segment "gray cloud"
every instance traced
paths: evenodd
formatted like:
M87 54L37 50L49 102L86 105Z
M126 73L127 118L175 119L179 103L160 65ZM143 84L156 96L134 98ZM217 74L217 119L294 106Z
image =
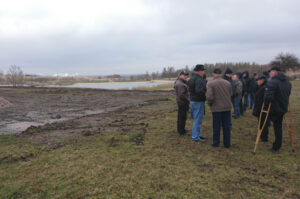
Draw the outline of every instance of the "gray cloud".
M43 12L36 7L31 12L21 16L21 23L26 24L26 20L35 21L32 26L36 31L31 31L25 28L25 34L19 33L5 34L0 29L0 67L5 71L10 64L16 64L20 66L28 73L52 74L57 73L104 74L118 73L122 74L161 71L162 67L169 66L181 67L206 62L212 63L228 61L232 62L245 61L263 63L267 63L280 52L290 52L300 56L300 14L297 10L300 6L300 2L296 0L256 0L252 1L240 0L226 0L222 1L214 0L212 1L157 1L144 1L143 5L147 10L145 15L141 14L133 15L111 15L104 19L100 17L94 20L92 25L88 26L82 22L70 19L66 24L56 26L33 25L40 20L48 20L48 10ZM0 10L0 16L9 16Z

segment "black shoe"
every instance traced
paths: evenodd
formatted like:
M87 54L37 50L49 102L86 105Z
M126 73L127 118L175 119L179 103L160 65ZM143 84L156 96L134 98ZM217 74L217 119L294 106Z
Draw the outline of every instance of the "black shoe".
M269 150L270 151L275 154L279 154L279 149L277 150L273 149L273 147L270 147Z
M201 138L199 139L205 140L206 138L202 136L198 136Z
M200 138L199 140L193 140L191 141L198 142L205 142L205 140Z
M191 133L186 132L184 135L187 136L191 136Z

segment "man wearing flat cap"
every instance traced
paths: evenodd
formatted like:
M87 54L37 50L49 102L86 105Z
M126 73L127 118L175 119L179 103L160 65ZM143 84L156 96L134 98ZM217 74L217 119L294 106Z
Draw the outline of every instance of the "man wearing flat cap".
M278 66L273 66L269 71L270 80L267 82L264 97L264 103L267 108L270 102L271 103L271 107L269 115L270 119L273 123L274 130L275 136L275 140L272 147L269 150L274 153L279 153L282 143L282 122L284 114L288 111L289 98L291 91L291 85L289 81L285 75L283 74Z
M259 119L261 111L262 106L264 102L264 96L267 80L267 78L264 74L257 79L257 86L258 84L257 90L255 94L255 100L254 104L253 113L252 114ZM263 142L267 142L268 140L268 129L270 122L269 118L267 118L267 121L261 134L260 139ZM266 118L266 113L262 113L260 127L261 129Z
M222 71L218 68L213 71L213 80L209 81L207 85L207 89L206 98L207 102L211 109L213 118L213 142L211 146L218 147L220 142L220 131L222 125L223 133L223 141L224 147L228 148L230 147L231 113L230 113L232 105L231 100L232 92L232 88L230 83L222 78Z
M188 73L183 71L181 71L178 76L178 77L177 81L175 85L176 99L178 106L178 110L177 127L177 131L181 136L186 135L188 135L187 131L185 129L186 122L188 109L189 109L189 105L190 97L188 89L187 82Z
M196 65L193 71L191 79L188 82L189 89L190 93L190 100L191 115L193 119L192 138L193 141L198 142L205 142L205 138L202 136L201 127L202 122L204 115L205 104L205 99L206 87L205 82L203 79L204 73L205 75L205 70L204 65L200 64Z

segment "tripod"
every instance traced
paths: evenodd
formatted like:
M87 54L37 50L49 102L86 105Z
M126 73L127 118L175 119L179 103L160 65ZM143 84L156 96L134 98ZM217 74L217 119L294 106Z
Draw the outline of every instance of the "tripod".
M258 131L255 145L254 149L253 154L255 154L257 149L258 143L262 132L265 126L268 119L269 114L271 106L271 103L269 103L267 110L264 110L264 103L263 103L260 114L259 118ZM294 149L293 138L292 127L293 123L292 112L290 104L289 105L289 110L290 108L289 115L290 122L289 123L284 115L284 122L286 127L287 127L289 135L290 141L290 145L293 152L295 151ZM266 116L263 122L263 124L261 128L260 129L261 123L262 114L266 114Z
M260 114L259 118L258 131L255 145L253 153L255 154L261 134L266 124L269 114L271 106L271 103L269 103L267 110L264 110L264 102L263 105L262 105ZM266 116L263 122L262 128L261 126L261 122L262 114L266 114Z
M293 124L292 109L290 103L289 105L289 123L288 120L287 121L286 116L284 116L284 121L285 125L288 130L290 141L290 146L293 152L295 151L294 146L293 139L293 135L292 130Z

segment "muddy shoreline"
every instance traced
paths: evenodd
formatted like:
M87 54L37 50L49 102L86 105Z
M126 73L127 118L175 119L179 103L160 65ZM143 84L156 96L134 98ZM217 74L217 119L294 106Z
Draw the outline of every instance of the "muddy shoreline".
M149 103L153 101L165 98L173 94L169 91L154 91L156 92L142 91L116 90L86 89L78 88L32 88L28 87L20 88L13 88L5 87L0 89L0 96L12 104L10 107L0 108L0 135L9 134L20 134L30 127L34 127L52 124L53 123L62 123L66 121L72 120L92 115L107 114L131 107L133 107Z

